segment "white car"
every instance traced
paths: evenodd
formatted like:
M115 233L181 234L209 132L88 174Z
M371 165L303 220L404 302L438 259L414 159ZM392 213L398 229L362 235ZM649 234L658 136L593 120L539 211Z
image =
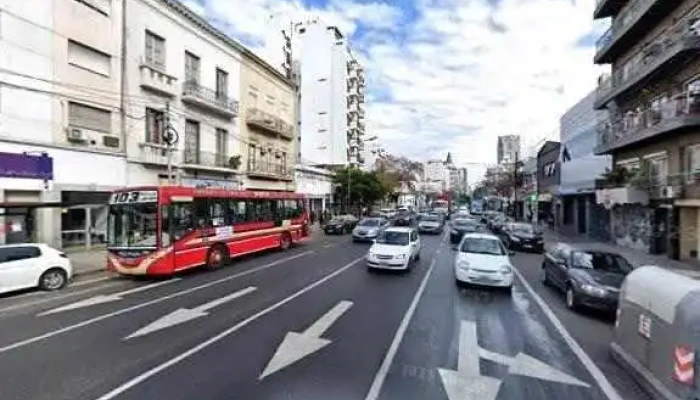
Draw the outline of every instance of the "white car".
M407 270L412 267L412 262L420 259L420 252L421 246L419 234L415 229L406 227L391 227L381 232L370 248L366 257L368 268Z
M510 292L513 286L513 266L509 257L512 253L507 251L498 237L490 234L470 233L464 235L458 246L458 251L455 257L455 273L457 284L469 284L505 288Z
M35 243L0 245L0 293L4 293L24 289L38 287L42 289L51 291L63 288L71 278L73 271L70 261L64 253L45 244Z

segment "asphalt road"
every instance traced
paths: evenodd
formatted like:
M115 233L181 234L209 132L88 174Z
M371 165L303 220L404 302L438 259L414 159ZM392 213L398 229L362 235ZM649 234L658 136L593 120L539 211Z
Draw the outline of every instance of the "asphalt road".
M369 273L362 260L368 245L353 244L349 237L320 237L285 252L271 252L243 259L220 271L191 273L168 280L137 280L94 276L58 293L29 292L0 298L0 392L3 400L211 399L400 400L408 399L541 400L648 399L621 369L608 358L607 349L612 321L604 316L572 313L565 309L560 295L539 284L540 255L518 254L512 259L525 280L517 280L512 296L498 291L457 288L452 270L453 251L440 236L422 236L422 258L409 273Z

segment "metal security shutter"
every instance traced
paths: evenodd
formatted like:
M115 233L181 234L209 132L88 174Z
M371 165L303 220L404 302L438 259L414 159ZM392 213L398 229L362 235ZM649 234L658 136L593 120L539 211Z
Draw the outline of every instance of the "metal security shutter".
M70 126L109 133L111 133L111 112L78 103L70 102L69 105L69 115L68 117Z

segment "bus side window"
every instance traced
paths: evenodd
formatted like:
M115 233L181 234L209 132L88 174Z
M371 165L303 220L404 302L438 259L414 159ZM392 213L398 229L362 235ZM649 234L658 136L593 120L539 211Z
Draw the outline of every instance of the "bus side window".
M225 225L226 207L226 203L225 199L213 198L209 200L209 214L210 218L211 226L216 227Z
M304 211L304 202L301 200L296 200L296 207L295 214L295 218L298 218L302 216Z
M196 198L194 201L194 214L195 226L198 228L202 228L211 226L209 216L209 199L205 198Z
M284 200L274 200L274 210L273 208L275 222L276 221L285 220L285 213Z
M272 222L274 219L272 211L272 200L259 200L258 205L258 211L257 216L259 222Z
M256 220L257 202L256 200L247 200L246 203L246 216L245 221L248 222L255 222Z
M231 200L229 203L229 213L231 217L231 223L242 223L246 221L246 201L242 200Z
M194 223L191 203L177 203L170 206L171 219L172 223L171 227L173 240L179 240L194 228Z

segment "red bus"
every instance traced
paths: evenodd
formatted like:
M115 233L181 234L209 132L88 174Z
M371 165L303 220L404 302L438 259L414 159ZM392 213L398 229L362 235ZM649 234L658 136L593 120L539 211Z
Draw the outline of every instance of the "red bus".
M273 248L287 249L290 245L309 237L308 215L304 209L303 197L294 193L255 191L236 191L221 189L174 186L130 188L113 192L109 204L107 269L121 274L136 275L167 275L187 269L204 265L212 269L221 268L231 258Z

